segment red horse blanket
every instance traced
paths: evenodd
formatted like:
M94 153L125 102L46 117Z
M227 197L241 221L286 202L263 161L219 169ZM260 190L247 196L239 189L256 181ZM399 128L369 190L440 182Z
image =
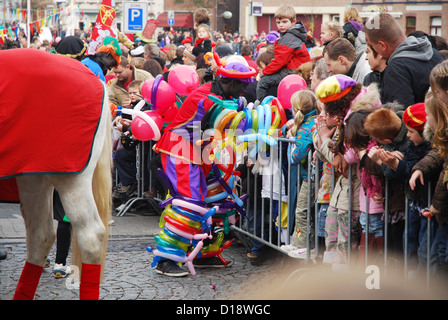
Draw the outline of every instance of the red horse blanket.
M13 49L0 51L0 73L2 77L0 84L0 127L3 136L0 143L0 180L28 174L70 174L81 173L89 162L94 139L101 114L102 103L105 95L104 88L100 80L85 66L77 60L33 49ZM0 183L0 200L13 201L9 198L14 193L10 181L5 180Z

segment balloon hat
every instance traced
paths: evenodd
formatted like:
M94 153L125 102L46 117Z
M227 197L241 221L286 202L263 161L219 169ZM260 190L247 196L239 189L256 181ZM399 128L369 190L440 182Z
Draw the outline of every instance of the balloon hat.
M247 66L242 63L238 62L230 62L224 66L215 51L213 56L218 66L217 74L222 76L224 78L230 78L239 80L245 82L250 83L254 82L254 78L258 72L254 68Z
M217 74L222 76L224 78L230 78L239 80L243 82L251 83L254 82L254 76L258 73L254 68L247 66L240 62L229 62L225 67L219 66Z

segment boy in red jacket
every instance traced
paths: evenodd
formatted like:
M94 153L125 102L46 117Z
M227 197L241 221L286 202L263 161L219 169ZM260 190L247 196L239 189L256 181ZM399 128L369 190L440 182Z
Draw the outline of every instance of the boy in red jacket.
M262 101L265 96L267 91L270 87L277 86L284 77L290 74L302 64L310 61L310 56L306 47L305 42L307 35L306 29L302 22L296 22L296 13L293 7L286 5L282 5L276 10L275 16L277 27L281 37L274 43L274 58L260 74L261 78L257 87L257 100Z

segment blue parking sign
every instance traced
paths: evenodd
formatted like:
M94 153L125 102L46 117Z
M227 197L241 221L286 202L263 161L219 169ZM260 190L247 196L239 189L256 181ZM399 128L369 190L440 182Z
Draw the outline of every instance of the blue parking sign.
M148 8L148 4L145 2L137 2L133 1L131 2L123 2L123 19L124 33L135 33L143 31L147 21Z
M128 12L128 26L129 30L134 31L142 31L143 29L143 9L139 8L130 8Z

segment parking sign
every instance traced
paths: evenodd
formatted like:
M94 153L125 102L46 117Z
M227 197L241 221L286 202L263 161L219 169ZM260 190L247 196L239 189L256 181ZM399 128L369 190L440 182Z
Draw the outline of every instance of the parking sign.
M148 6L146 2L124 2L123 4L124 12L123 17L124 15L124 33L135 33L143 30L146 24L147 18L147 6Z

